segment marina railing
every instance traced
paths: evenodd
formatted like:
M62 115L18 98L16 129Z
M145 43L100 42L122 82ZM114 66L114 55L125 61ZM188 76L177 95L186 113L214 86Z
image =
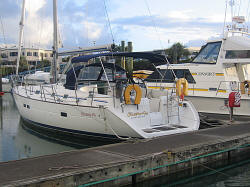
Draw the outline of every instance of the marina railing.
M250 87L250 82L246 82L246 86L244 82L232 81L220 81L220 82L217 88L216 92L216 96L217 96L219 92L224 92L229 93L231 91L239 92L243 93L247 92L246 96L247 94L249 97ZM243 83L243 87L242 85Z
M91 84L91 82L85 82L85 84L77 83L75 87L78 89L72 90L64 89L65 93L61 92L60 93L59 84L37 84L35 85L27 83L23 76L13 76L12 79L13 85L13 89L17 94L24 93L26 97L33 98L31 97L37 98L37 95L40 95L40 100L45 101L60 103L66 103L78 105L81 105L83 100L91 99L90 105L93 106L94 101L99 98L106 99L112 99L112 104L113 102L114 108L119 102L119 106L124 100L123 97L124 89L126 88L126 84L118 86L116 84L109 86L105 85L105 83L101 84ZM64 85L60 85L61 87ZM81 88L83 89L81 92ZM84 90L85 87L85 92Z
M105 82L101 82L101 84L94 83L91 81L83 83L79 82L74 86L78 89L71 90L67 89L62 89L63 85L61 84L43 84L35 85L27 84L23 78L24 77L18 77L12 79L16 81L14 83L13 92L15 92L28 98L34 99L38 99L45 102L53 102L59 104L67 104L79 106L92 106L97 107L104 108L109 105L113 105L114 108L121 107L121 110L124 111L125 104L124 99L124 91L129 84L122 84L112 83L107 86ZM172 90L168 90L165 96L167 96L167 104L166 102L168 120L172 117L177 117L178 121L180 121L180 109L181 103L180 99L176 94L175 89L170 89ZM147 97L147 93L146 88L144 90L142 87L143 92L142 97ZM132 91L131 94L131 100L134 100L133 94L137 94ZM83 102L88 101L89 102Z

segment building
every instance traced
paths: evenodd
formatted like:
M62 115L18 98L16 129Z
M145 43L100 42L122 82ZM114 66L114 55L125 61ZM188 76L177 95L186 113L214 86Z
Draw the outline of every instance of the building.
M33 48L22 48L21 52L21 56L25 57L27 61L30 66L34 66L40 63L41 61L46 60L52 62L53 58L52 50L39 49ZM16 66L16 63L18 55L18 48L14 47L9 47L11 48L0 48L0 50L1 64L7 66Z

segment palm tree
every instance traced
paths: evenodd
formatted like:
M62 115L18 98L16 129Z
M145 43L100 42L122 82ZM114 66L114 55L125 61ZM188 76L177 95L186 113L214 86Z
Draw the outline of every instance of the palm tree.
M178 42L178 43L173 44L170 48L166 49L166 53L168 56L168 60L169 58L170 63L177 63L179 62L181 57L189 57L187 56L191 54L190 53L186 48L185 50L185 46L182 45L182 44Z

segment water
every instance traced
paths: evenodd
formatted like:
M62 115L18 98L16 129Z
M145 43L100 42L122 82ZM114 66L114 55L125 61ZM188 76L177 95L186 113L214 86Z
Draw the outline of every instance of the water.
M0 115L2 115L2 120L0 123L0 162L14 160L38 156L45 155L67 151L74 150L75 148L68 146L66 146L43 139L31 134L22 128L22 121L20 120L20 116L13 100L11 94L5 94L2 98L2 113L0 110Z
M208 170L207 172L181 179L177 180L172 179L177 177L177 175L169 177L167 176L163 176L152 179L147 181L141 182L136 184L136 187L250 187L250 159L246 160L245 160L238 162L233 162L229 165L228 165L215 169ZM128 185L127 187L132 187L132 185Z
M192 177L185 180L179 181L180 183L177 185L169 185L163 184L159 185L162 186L189 187L194 187L198 186L207 187L250 187L250 160L246 160L241 162L236 163L232 163L232 165L225 166L224 168L217 169L216 173L212 175L209 175L210 172L197 176ZM185 182L185 181L189 181L190 182ZM215 171L211 172L214 173ZM181 182L183 181L184 183Z

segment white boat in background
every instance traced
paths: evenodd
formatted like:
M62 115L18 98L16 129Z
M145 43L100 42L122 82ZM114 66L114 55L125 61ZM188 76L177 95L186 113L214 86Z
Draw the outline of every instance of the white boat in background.
M5 78L2 78L2 83L5 84L9 83L10 82L9 79Z
M28 74L24 76L24 81L25 79L26 83L35 84L43 84L50 83L50 81L52 77L50 73L50 72L39 71L35 71L35 73L33 74Z
M101 62L116 56L135 57L144 58L145 53L111 53L107 54L101 54L81 56L72 59L72 64L85 63L94 58L99 58L100 62L87 65L75 66L67 72L66 84L54 84L13 86L13 95L18 109L23 119L29 122L31 128L38 129L43 129L63 133L67 136L73 136L86 137L98 140L97 138L107 140L121 139L130 137L137 138L151 138L166 135L198 130L200 125L198 113L189 101L183 101L177 96L173 90L162 90L159 94L159 98L148 98L147 93L146 85L133 83L132 78L126 78L126 71L122 68L112 63L107 63Z
M5 92L10 92L11 90L11 84L9 79L7 78L2 78L2 91Z
M241 116L250 116L250 47L250 41L249 34L242 28L242 16L240 20L235 18L234 19L234 23L232 27L227 27L229 28L224 37L218 40L210 41L200 50L199 54L195 57L191 63L163 65L157 66L158 70L153 73L146 79L148 88L155 90L156 89L163 88L168 89L174 87L176 77L177 78L185 78L188 82L189 85L187 98L192 102L198 111L198 112L216 114L230 114L227 105L229 94L232 92L241 92L241 107L235 108L233 114ZM241 26L238 27L239 23Z

